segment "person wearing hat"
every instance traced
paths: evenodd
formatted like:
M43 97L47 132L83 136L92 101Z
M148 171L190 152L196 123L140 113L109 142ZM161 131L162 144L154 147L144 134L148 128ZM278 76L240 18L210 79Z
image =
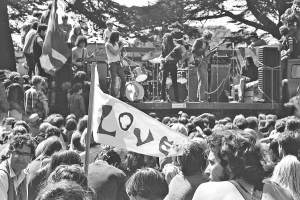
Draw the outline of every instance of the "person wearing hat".
M108 41L113 30L113 23L111 21L107 21L106 24L107 28L104 30L103 37L104 41L107 42Z
M266 41L258 37L257 33L255 32L251 32L249 38L251 42L251 45L250 43L249 48L253 48L255 47L267 45Z
M0 121L2 121L6 116L8 112L9 108L9 104L8 102L6 93L4 84L3 83L3 82L6 78L5 72L4 70L0 70Z

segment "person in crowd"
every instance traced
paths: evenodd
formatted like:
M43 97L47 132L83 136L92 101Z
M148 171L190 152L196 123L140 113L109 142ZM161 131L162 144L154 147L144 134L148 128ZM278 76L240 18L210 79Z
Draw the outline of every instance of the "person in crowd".
M48 6L48 9L44 11L44 12L41 17L40 22L42 24L48 24L48 22L49 20L52 7L52 3L51 2Z
M84 99L82 95L82 90L83 92L82 85L79 83L77 83L72 86L71 95L69 99L69 107L70 113L76 114L75 115L77 119L78 119L82 117L86 114L87 114L86 109L85 111L85 106Z
M108 163L108 164L117 168L120 168L121 160L121 158L119 154L114 150L110 148L108 149L104 149L101 153L98 159L101 160L102 160Z
M9 148L8 154L9 158L0 164L0 200L13 200L18 199L23 200L27 200L28 196L27 185L27 181L26 174L24 170L28 165L31 161L34 156L34 152L35 144L33 138L28 134L23 135L17 135L10 139Z
M75 165L73 164L81 165L82 163L79 154L73 151L67 150L63 150L65 151L61 151L54 153L51 157L50 162L44 167L39 170L38 171L31 179L28 183L28 194L29 192L28 200L35 200L42 188L41 188L44 183L45 183L49 176L56 168L57 167L61 165Z
M266 41L261 38L259 38L256 32L251 32L248 38L249 38L249 39L251 43L250 42L249 48L252 48L262 46L267 45Z
M82 33L81 26L78 24L74 26L70 34L70 36L68 40L68 44L69 43L71 48L73 48L75 46L75 42L76 42L78 37L83 35Z
M4 70L0 70L0 121L1 121L7 117L7 115L9 108L9 102L7 100L7 96L5 88L4 83L3 83L6 78L5 72Z
M241 115L236 115L233 121L233 125L242 130L243 130L248 127L247 121L244 115L240 114Z
M129 177L137 170L143 167L144 165L144 159L143 155L136 153L132 152L128 152L125 159L124 163L122 163L122 168L126 175Z
M22 120L24 116L25 112L24 105L24 93L23 89L21 85L17 83L12 83L7 89L7 99L9 103L10 107L8 113L8 117L13 117L17 120Z
M192 52L195 60L195 64L197 68L198 84L197 96L200 102L201 101L207 101L208 81L208 73L207 69L210 62L210 58L209 54L210 46L209 42L211 41L212 35L213 35L211 31L207 30L205 30L202 37L198 39L196 39L192 47Z
M91 163L95 162L100 155L100 154L103 149L100 144L96 143L94 139L93 134L92 134L90 138L90 146L89 159L89 163ZM85 129L82 134L81 137L80 142L82 147L84 147L86 149L87 130L88 129ZM80 153L80 156L83 163L85 163L86 154L85 150L84 152Z
M25 114L29 115L28 116L34 113L36 113L38 114L40 118L45 118L48 114L49 113L48 102L47 96L43 93L42 88L43 82L45 82L45 80L43 77L39 76L33 76L32 79L32 87L28 90L26 91L24 96L25 96L24 102L25 108Z
M290 131L286 131L279 135L278 139L277 137L278 146L279 144L278 149L280 157L282 158L288 155L293 155L297 157L300 149L299 143L300 144L299 138L297 137L296 136L295 132Z
M66 119L65 132L64 130L63 136L64 134L67 139L67 145L70 145L72 136L73 134L76 130L77 123L76 118L69 118L71 119Z
M111 21L107 21L106 24L107 28L104 30L103 35L103 40L106 42L108 42L110 38L110 36L113 31L113 23Z
M186 136L188 136L188 131L184 124L183 124L179 122L180 123L176 123L171 126L171 129L176 131L177 132L178 132Z
M193 200L204 199L210 200L217 199L219 200L226 199L245 200L250 199L261 199L262 194L263 190L263 181L265 174L261 161L262 156L259 147L255 146L251 141L251 140L244 136L244 132L239 130L228 130L227 135L225 135L221 142L221 150L219 150L222 160L226 161L229 173L229 181L213 182L205 183L200 185L196 191Z
M79 119L77 126L77 131L81 134L83 134L84 130L87 128L88 116L89 115L87 115L83 116L83 117Z
M126 190L130 200L163 200L166 196L168 193L168 185L163 176L160 172L154 169L150 168L145 168L138 171L132 175L129 179L126 184Z
M84 188L75 182L73 181L69 181L63 180L57 183L47 184L45 188L41 191L36 200L58 200L56 199L63 200L92 200L93 198L93 193L90 191L85 190Z
M83 152L84 152L85 149L84 148L81 144L80 142L81 138L81 134L82 135L80 132L76 131L72 134L70 146L70 150L71 150L79 154Z
M31 26L31 28L27 34L25 38L25 40L23 48L23 52L26 59L26 61L28 68L28 75L31 77L34 73L35 69L34 71L35 65L34 66L33 48L34 40L36 36L37 31L39 23L38 22L34 22Z
M185 200L192 199L195 191L200 184L207 182L207 178L205 176L204 171L206 164L206 158L205 153L207 146L206 141L202 139L200 143L196 142L191 142L185 146L183 151L183 155L178 157L178 159L181 170L182 173L177 174L170 182L169 187L169 192L165 200Z
M174 94L175 102L179 102L178 92L177 77L177 65L180 66L187 56L186 41L183 38L179 39L173 39L175 47L170 51L170 53L165 56L161 56L163 57L163 63L168 63L170 60L172 64L168 65L167 66L163 65L163 68L167 67L169 69L162 69L166 71L166 72L164 76L168 76L168 72L172 73L171 74L173 87L174 87ZM184 99L183 100L181 99L180 101L183 101Z
M65 36L65 37L66 42L69 38L70 33L72 29L72 25L68 23L68 15L66 14L64 14L61 19L62 19L62 24L59 24L59 28L64 32Z
M285 157L276 165L276 166L273 172L273 174L271 178L265 182L264 187L264 192L262 198L262 200L279 200L283 199L288 200L293 200L300 199L300 162L295 156L289 155Z
M46 35L47 25L43 24L39 24L38 26L37 33L34 39L33 44L33 56L35 68L36 73L34 73L44 77L49 77L49 76L42 67L40 62L40 58L42 54L42 49L44 41L45 35Z
M111 200L127 200L129 199L126 193L125 187L126 177L126 176L123 171L113 166L102 160L97 160L97 161L90 164L87 179L88 177L88 182L91 188L95 191L96 195L96 199Z
M119 91L120 93L120 98L121 100L125 100L125 84L126 82L125 77L124 68L122 68L120 62L121 56L121 52L123 48L123 43L119 41L119 32L113 32L111 33L110 38L105 44L105 48L107 56L110 74L111 76L111 83L110 92L112 96L116 97L118 93L116 90L117 76L119 76L121 80L121 86Z
M88 57L88 53L86 48L87 44L87 40L85 36L78 36L75 43L75 47L73 48L72 49L72 63L75 67L76 68L75 71L87 71L85 62Z

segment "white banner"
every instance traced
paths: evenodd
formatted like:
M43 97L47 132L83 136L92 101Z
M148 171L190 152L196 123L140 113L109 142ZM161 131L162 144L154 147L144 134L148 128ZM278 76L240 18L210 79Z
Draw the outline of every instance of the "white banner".
M92 113L88 115L92 118L91 129L96 142L116 147L121 148L138 153L153 156L159 157L180 155L182 152L182 147L189 139L185 136L172 130L167 126L145 114L141 111L113 97L102 92L99 86L98 74L97 70L93 70L95 75L94 81L91 89L94 93L93 98L93 106Z

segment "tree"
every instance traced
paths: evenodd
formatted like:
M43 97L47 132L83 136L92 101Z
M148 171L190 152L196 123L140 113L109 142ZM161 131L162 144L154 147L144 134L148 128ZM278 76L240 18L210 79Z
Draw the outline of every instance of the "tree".
M244 24L255 28L263 30L269 33L275 37L280 38L279 28L282 24L280 19L283 14L291 5L292 1L284 0L242 0L238 1L230 0L208 0L204 1L200 0L188 0L189 3L187 7L187 14L186 18L192 20L199 20L214 19L223 17L227 17L231 18L231 22L240 24Z
M11 31L9 25L8 17L7 0L1 0L0 3L0 40L1 38L0 47L0 69L3 69L16 70L16 64L15 60L14 49L11 35Z

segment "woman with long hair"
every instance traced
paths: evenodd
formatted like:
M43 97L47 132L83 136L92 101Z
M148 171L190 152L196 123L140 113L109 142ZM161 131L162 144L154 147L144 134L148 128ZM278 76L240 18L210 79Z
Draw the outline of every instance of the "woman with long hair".
M78 23L78 25L75 25L70 34L70 36L68 40L68 44L69 43L71 48L73 48L75 45L75 43L78 37L79 36L83 35L82 32L81 27Z
M287 155L277 164L273 172L273 174L271 178L265 183L264 188L263 200L278 200L282 199L289 200L296 200L300 199L300 163L296 157L291 155Z
M119 32L112 32L111 34L108 42L106 42L105 46L108 62L111 79L111 86L110 91L112 96L116 97L118 92L119 91L115 91L116 86L117 82L117 76L119 76L121 80L120 95L120 99L124 101L125 93L125 84L126 82L124 70L120 63L121 56L121 51L123 47L123 43L119 41Z

